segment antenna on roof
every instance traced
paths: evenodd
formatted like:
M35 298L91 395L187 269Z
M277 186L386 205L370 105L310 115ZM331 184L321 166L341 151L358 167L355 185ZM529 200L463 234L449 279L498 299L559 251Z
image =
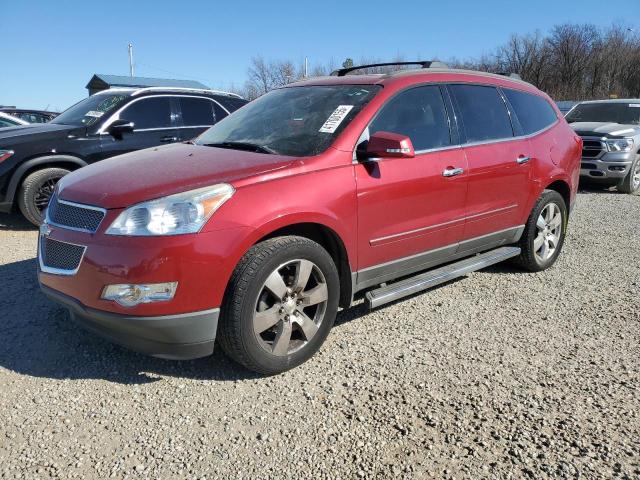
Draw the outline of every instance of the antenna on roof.
M134 73L133 54L133 47L132 43L129 43L128 46L129 61L130 73L130 77L134 77Z
M363 65L348 67L336 70L330 73L333 76L344 76L353 71L362 69L378 67L391 66L414 65L419 65L423 68L450 68L445 63L437 61L414 61L412 62L398 62L380 63Z

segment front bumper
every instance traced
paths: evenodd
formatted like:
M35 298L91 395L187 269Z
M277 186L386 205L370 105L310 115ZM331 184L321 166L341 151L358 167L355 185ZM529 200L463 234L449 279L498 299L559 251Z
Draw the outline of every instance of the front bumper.
M612 180L622 180L627 176L633 162L632 152L619 153L617 152L609 152L597 158L581 158L581 166L580 175L591 179Z
M62 293L41 284L41 288L45 295L68 309L73 320L86 329L127 348L156 357L180 360L192 359L207 356L213 353L219 313L219 308L189 313L161 316L130 316L88 308L78 301Z

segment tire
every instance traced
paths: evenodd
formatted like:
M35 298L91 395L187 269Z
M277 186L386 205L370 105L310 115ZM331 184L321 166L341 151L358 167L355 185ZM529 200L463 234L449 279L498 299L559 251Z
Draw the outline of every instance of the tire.
M563 198L558 192L551 190L544 190L542 194L534 206L525 226L525 229L518 245L521 249L521 254L515 258L515 262L524 269L534 272L542 271L549 268L554 264L562 249L565 238L568 219L568 213L566 204ZM555 212L552 217L553 223L549 220L548 213Z
M629 194L636 195L640 194L640 157L637 157L635 161L631 166L630 170L628 174L617 186L618 192Z
M274 375L298 366L310 358L322 345L334 323L339 301L339 278L335 263L326 250L314 241L302 237L287 236L269 239L251 248L240 261L233 273L223 302L217 338L220 346L229 357L249 369L265 375ZM299 283L299 271L308 272L308 277L303 274Z
M69 173L69 170L58 168L47 168L30 173L23 181L19 190L18 203L19 208L24 217L38 227L42 222L44 218L44 212L57 183L62 177Z

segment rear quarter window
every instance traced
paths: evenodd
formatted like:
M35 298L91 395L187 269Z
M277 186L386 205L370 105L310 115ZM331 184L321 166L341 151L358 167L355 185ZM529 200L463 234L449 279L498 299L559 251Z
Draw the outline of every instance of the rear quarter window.
M537 95L510 89L502 89L505 95L513 108L525 134L531 134L544 129L551 125L558 119L555 111L545 99Z

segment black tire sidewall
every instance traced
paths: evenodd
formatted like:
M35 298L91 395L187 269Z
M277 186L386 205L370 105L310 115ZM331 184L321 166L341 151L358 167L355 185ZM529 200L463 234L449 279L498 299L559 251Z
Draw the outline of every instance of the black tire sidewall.
M43 212L40 212L35 204L35 196L44 183L50 180L55 179L59 180L70 172L61 168L47 168L32 173L27 176L23 182L20 188L18 200L18 205L21 212L31 223L37 226L42 223L43 217Z
M634 190L633 185L633 177L634 171L636 167L640 161L640 156L637 156L635 160L631 165L628 175L620 182L617 188L623 193L634 195L640 194L640 186Z
M239 321L240 329L239 334L246 353L252 363L260 366L260 370L264 373L276 373L287 370L301 364L311 357L325 341L333 325L337 313L339 298L339 279L336 267L330 255L318 244L307 239L301 239L278 251L260 264L248 287L243 293L242 304ZM329 294L324 318L315 336L301 349L289 355L280 357L272 355L264 350L257 339L253 330L253 316L257 299L268 276L281 265L295 259L306 259L317 265L324 275Z

